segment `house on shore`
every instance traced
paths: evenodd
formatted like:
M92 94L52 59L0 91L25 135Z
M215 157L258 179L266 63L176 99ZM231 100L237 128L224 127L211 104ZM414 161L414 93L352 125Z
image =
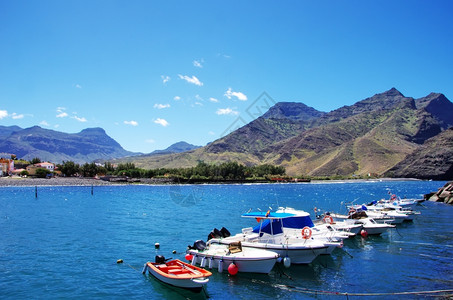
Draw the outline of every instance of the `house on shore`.
M13 159L5 158L0 158L0 176L4 176L11 175L13 172L15 168L14 167L14 161Z
M55 170L55 164L48 162L43 162L31 165L30 165L26 167L26 171L27 171L29 175L33 176L36 175L36 170L39 169L45 169L51 172L54 172Z

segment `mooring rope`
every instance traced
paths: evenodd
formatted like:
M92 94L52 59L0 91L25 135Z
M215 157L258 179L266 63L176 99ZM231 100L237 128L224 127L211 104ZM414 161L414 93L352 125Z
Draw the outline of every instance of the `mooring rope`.
M284 290L301 293L319 295L342 296L348 297L351 296L363 297L382 296L393 296L416 295L423 295L438 294L445 293L446 296L453 296L453 289L432 290L426 291L397 292L368 292L364 293L358 292L342 292L336 291L318 290L300 287L294 285L282 284L274 283L274 284L264 281L257 279L251 279L252 282L265 284L277 288Z
M279 284L272 285L281 289L290 290L297 292L311 294L335 295L336 296L363 296L361 297L370 296L387 296L410 295L424 295L446 293L453 293L453 289L435 290L423 291L401 292L383 292L373 293L369 292L365 293L352 292L354 293L345 292L341 292L320 290L316 290L289 285Z

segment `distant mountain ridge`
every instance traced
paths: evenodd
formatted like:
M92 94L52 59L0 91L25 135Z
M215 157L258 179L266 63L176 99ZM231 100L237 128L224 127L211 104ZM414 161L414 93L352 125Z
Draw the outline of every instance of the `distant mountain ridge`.
M128 151L122 148L120 144L106 134L103 128L91 128L85 129L78 133L70 134L42 128L38 126L35 126L25 129L15 126L10 127L0 126L0 129L3 133L0 143L0 152L13 153L19 158L30 160L37 157L42 160L46 160L57 163L64 161L73 161L77 163L91 162L95 160L107 160L127 156L136 155L136 153Z
M200 146L193 145L183 141L172 144L172 145L163 150L156 150L147 155L161 155L166 154L179 153L188 151L196 149L202 147Z
M350 106L345 106L328 113L320 112L301 103L279 102L262 116L233 132L201 148L181 154L173 154L155 159L151 157L142 157L138 160L134 160L139 166L148 168L163 167L193 167L199 160L216 163L233 160L249 165L268 163L284 166L289 175L333 176L346 176L371 174L382 176L417 150L429 139L435 137L453 125L453 104L442 94L432 93L425 97L418 99L405 96L396 89L392 89L357 102Z

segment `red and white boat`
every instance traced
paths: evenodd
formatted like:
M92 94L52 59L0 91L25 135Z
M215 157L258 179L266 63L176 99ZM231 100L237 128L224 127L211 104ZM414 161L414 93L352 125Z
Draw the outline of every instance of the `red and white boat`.
M212 273L204 269L186 263L177 259L166 262L164 257L160 256L156 256L156 263L148 262L146 263L143 270L143 275L147 271L157 279L169 285L190 290L194 292L200 292L205 284L209 282L209 277Z

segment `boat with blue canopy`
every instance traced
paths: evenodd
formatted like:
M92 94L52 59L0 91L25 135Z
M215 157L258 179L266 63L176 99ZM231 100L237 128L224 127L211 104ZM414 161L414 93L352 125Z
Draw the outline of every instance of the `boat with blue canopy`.
M209 242L214 243L229 244L233 242L241 242L243 247L258 248L273 251L280 255L284 260L289 261L294 264L307 264L312 262L319 254L325 254L328 249L328 245L319 240L314 239L310 236L312 232L310 227L306 226L300 231L301 238L296 237L285 234L284 229L285 222L291 222L290 219L298 215L290 213L272 212L269 211L265 212L259 211L257 212L249 212L242 215L242 217L256 219L259 223L258 225L242 229L242 232L235 235L223 238L215 238Z

